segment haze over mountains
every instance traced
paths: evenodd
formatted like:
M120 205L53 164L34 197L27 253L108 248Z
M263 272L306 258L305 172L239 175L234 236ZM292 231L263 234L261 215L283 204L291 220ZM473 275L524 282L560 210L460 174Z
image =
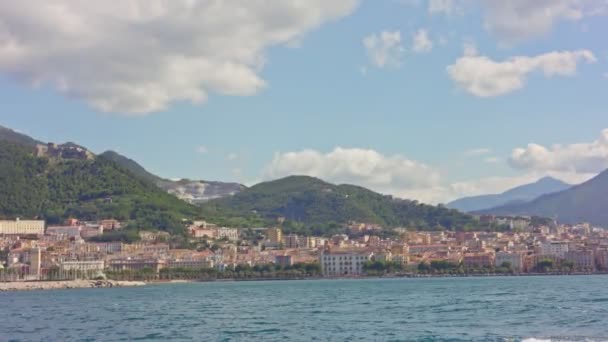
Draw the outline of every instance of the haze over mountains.
M495 194L475 196L458 199L447 204L447 207L466 212L470 212L483 210L501 206L508 204L513 204L527 202L535 199L542 195L553 193L565 190L571 187L571 185L557 179L550 177L544 177L533 183L519 186L499 194Z
M559 222L572 224L580 222L587 222L606 227L608 226L608 202L605 197L608 193L608 170L601 173L595 177L583 183L560 192L543 195L529 202L508 204L494 208L479 211L480 214L511 215L534 215L553 218L556 218Z

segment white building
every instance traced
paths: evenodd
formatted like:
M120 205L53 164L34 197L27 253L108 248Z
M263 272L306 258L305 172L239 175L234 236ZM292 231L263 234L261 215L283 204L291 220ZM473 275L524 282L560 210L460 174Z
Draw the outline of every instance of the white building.
M372 252L365 250L343 249L345 250L334 250L326 251L320 255L320 263L323 275L326 276L342 276L359 275L363 273L363 265L372 258L373 254Z
M565 255L568 251L569 247L567 242L559 241L551 241L549 242L545 242L540 245L541 255L551 255L563 259Z
M45 228L45 221L41 220L23 220L17 219L13 221L11 220L0 220L0 235L43 235Z
M103 260L73 260L71 261L65 261L61 262L60 267L62 270L67 271L75 270L78 271L103 271L105 264Z
M219 239L226 238L231 241L235 241L239 239L239 234L238 229L234 228L230 228L222 227L221 228L217 228L217 233L216 237Z
M500 251L495 254L495 266L500 267L503 263L507 262L511 265L511 269L517 272L523 271L524 261L524 254L517 252L508 252Z

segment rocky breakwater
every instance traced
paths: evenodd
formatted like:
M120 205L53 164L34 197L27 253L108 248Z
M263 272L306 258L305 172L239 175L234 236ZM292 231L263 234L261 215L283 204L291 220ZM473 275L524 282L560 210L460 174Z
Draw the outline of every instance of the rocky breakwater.
M67 281L35 281L13 282L0 282L0 291L17 291L40 290L65 289L84 288L104 288L121 287L144 286L145 282L131 281L98 280L71 280Z

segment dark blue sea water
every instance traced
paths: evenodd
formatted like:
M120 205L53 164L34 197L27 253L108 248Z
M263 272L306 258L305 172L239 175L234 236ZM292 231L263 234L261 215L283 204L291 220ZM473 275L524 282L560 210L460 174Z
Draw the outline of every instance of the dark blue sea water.
M567 340L608 340L608 276L563 276L559 277L527 277L332 280L200 283L155 285L140 288L88 289L0 293L0 341L108 341L131 340L261 341L441 341L514 341L540 339Z

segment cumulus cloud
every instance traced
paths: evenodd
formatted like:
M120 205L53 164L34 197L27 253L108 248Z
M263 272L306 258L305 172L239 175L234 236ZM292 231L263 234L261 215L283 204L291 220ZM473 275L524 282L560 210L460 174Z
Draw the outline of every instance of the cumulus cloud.
M594 54L588 50L566 51L556 51L532 57L524 56L512 57L504 61L495 61L485 56L479 56L475 50L469 49L455 63L447 67L448 74L456 84L471 94L481 97L492 97L506 94L524 87L529 74L536 71L541 71L545 77L562 76L573 76L577 70L578 63L582 61L589 63L597 62Z
M146 113L163 110L176 101L203 103L209 92L231 95L253 95L267 84L258 74L265 63L264 52L267 47L290 44L326 22L347 15L356 8L358 0L245 0L223 1L201 0L134 0L90 2L65 0L47 1L22 0L0 2L0 72L33 86L48 86L69 97L83 100L96 109L105 112Z
M208 148L206 146L202 145L196 148L196 152L200 154L204 154L208 153Z
M388 156L371 149L337 147L333 151L325 153L309 149L295 152L277 153L269 164L265 167L262 178L268 180L293 175L306 175L320 178L333 183L359 185L381 193L390 194L400 198L414 199L421 202L434 204L445 203L458 198L475 195L500 193L517 186L533 182L545 176L552 176L572 184L576 184L593 177L596 173L576 173L558 170L531 170L521 175L502 177L488 177L470 180L451 182L444 180L437 169L424 163L406 158L400 155ZM496 162L492 156L483 161L490 163Z
M511 44L534 38L540 37L549 33L556 24L561 21L577 21L588 15L594 15L603 8L608 7L604 0L513 0L506 1L502 0L480 0L484 10L484 25L487 31L506 44Z
M529 144L524 148L517 148L513 150L509 160L510 165L517 169L540 171L554 171L575 173L579 174L598 173L608 168L608 129L604 129L597 140L587 143L579 143L564 145L559 144L548 147L533 143Z
M265 179L271 179L294 175L306 175L321 178L332 183L347 183L361 185L380 192L392 194L401 193L410 189L434 187L439 184L440 176L437 171L421 162L411 160L399 155L388 156L371 149L349 148L336 147L333 151L326 153L309 149L295 152L277 153L265 170L264 175Z
M372 65L379 68L390 67L399 67L401 64L401 60L405 49L402 44L401 35L400 31L383 31L378 34L371 34L363 39L363 44Z
M226 159L230 161L234 161L238 159L238 154L236 153L229 153L226 157Z
M430 38L429 39L428 31L424 29L420 29L414 34L413 39L412 50L417 53L423 53L430 52L433 48L434 45Z

